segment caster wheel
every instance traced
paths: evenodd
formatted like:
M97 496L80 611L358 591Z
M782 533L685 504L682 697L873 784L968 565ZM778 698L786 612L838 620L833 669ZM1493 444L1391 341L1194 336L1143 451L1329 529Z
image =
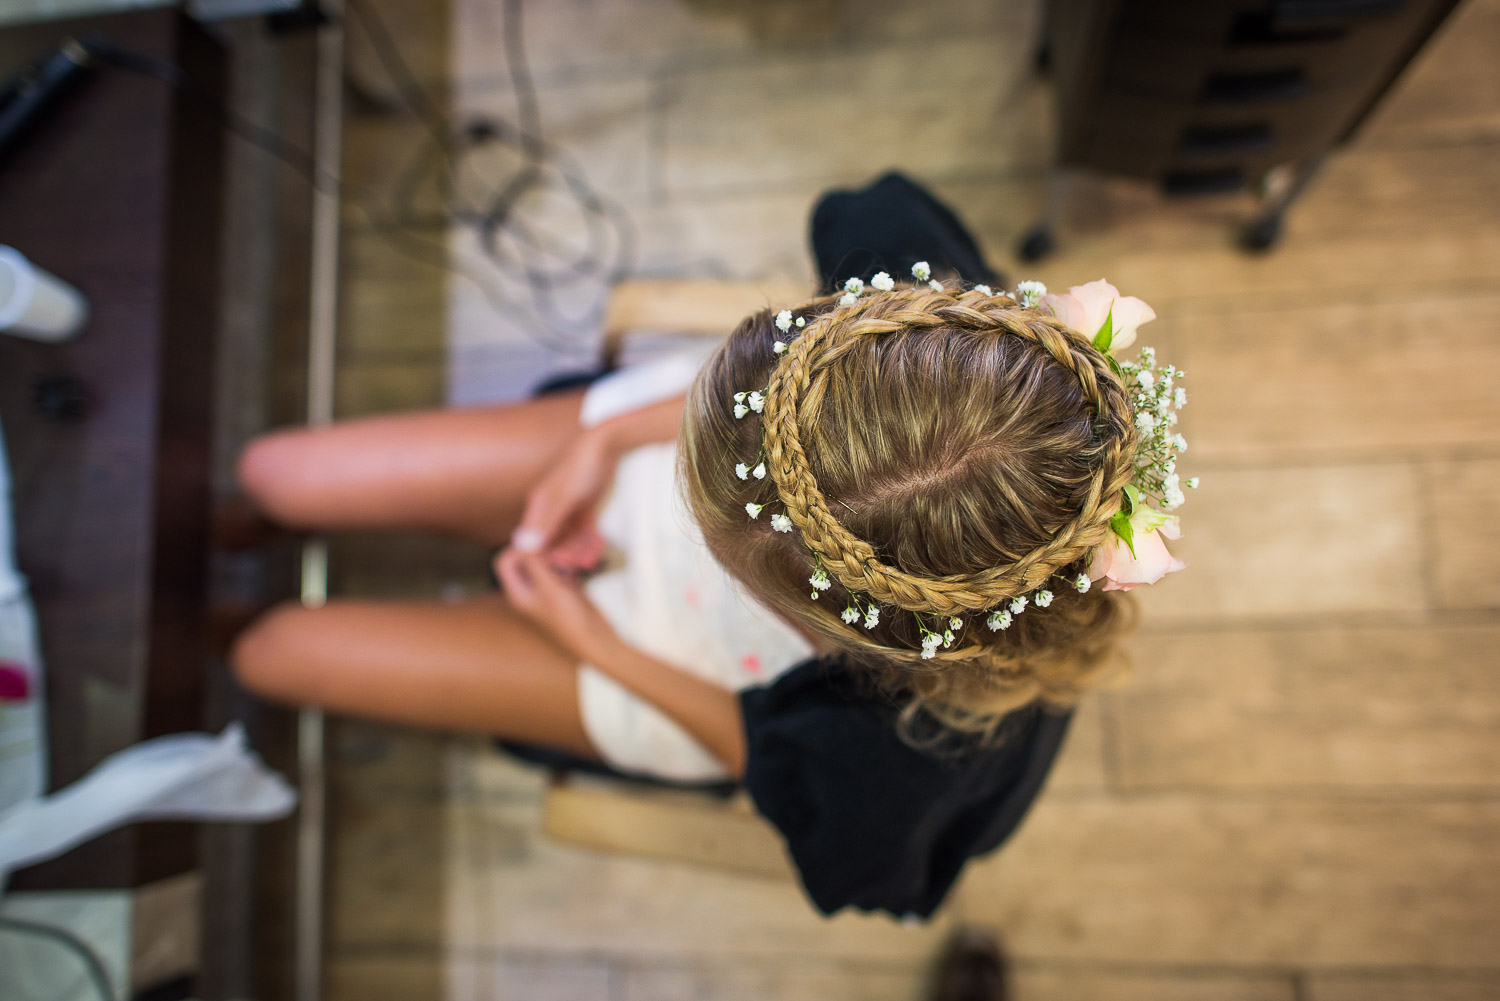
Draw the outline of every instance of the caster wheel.
M1051 255L1054 249L1054 242L1053 237L1049 229L1043 225L1035 228L1026 234L1017 248L1017 253L1022 260L1031 263L1037 262Z
M1243 249L1256 253L1268 252L1278 241L1281 234L1282 218L1279 214L1259 218L1246 225L1240 236L1240 243Z

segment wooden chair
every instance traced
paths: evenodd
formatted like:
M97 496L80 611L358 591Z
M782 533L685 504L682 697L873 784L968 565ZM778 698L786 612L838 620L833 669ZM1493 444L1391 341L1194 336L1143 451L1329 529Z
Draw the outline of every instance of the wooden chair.
M694 792L632 785L563 772L555 775L544 801L543 830L555 840L591 849L695 864L737 873L789 879L794 875L778 834L759 817L743 792L725 801ZM747 315L763 308L791 306L810 297L810 284L785 282L633 281L615 286L607 303L604 325L603 360L606 368L617 365L629 336L640 332L725 336Z

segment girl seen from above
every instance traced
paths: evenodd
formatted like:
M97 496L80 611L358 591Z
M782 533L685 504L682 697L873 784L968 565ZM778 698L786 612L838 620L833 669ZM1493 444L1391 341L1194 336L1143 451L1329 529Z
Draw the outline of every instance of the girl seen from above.
M740 784L783 837L811 900L826 913L850 906L926 917L938 907L969 858L996 848L1019 824L1059 751L1073 704L1111 670L1130 615L1122 593L1181 568L1161 540L1175 537L1183 486L1176 469L1182 373L1146 349L1124 358L1150 308L1099 280L1053 296L1031 281L1005 292L951 212L898 174L865 189L825 197L813 218L813 245L830 294L748 317L704 359L679 356L607 374L587 387L504 407L364 419L328 428L275 432L252 443L239 463L243 488L265 517L295 529L429 528L504 546L494 561L500 595L453 603L342 602L271 610L240 638L233 660L245 685L273 699L553 749L626 775L688 785Z

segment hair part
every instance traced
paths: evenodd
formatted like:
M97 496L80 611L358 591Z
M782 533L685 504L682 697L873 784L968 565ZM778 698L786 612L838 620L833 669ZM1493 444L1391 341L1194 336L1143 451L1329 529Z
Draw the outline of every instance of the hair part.
M979 613L1055 580L1071 580L1087 570L1087 552L1104 541L1122 489L1133 473L1136 435L1127 393L1101 353L1048 315L975 292L937 292L922 287L866 298L846 307L825 296L794 309L808 324L780 357L771 348L779 337L769 310L748 317L718 349L696 379L684 415L681 477L691 508L716 559L756 595L906 706L907 720L924 711L953 731L991 733L1007 712L1035 701L1071 705L1112 666L1119 636L1129 623L1129 607L1120 594L1055 585L1056 599L1048 608L1029 607L1007 630L990 631ZM925 660L920 655L922 628L942 630L950 614L965 618L957 648ZM766 386L765 419L735 419L733 394ZM789 514L797 530L783 534L744 513L747 501ZM872 630L839 618L851 601L863 609L874 601L881 620ZM764 455L770 477L739 481L732 467ZM818 566L827 570L834 585L810 601L808 577Z

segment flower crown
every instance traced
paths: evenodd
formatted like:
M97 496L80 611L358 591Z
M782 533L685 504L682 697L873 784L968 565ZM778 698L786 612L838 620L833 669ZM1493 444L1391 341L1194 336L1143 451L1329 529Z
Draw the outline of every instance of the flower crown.
M1075 373L1096 412L1104 413L1100 361L1125 385L1136 431L1132 458L1112 464L1123 470L1090 494L1084 514L1050 541L1009 567L934 579L913 576L880 562L872 546L838 524L807 468L796 421L797 406L823 356L835 320L852 336L891 334L920 323L945 323L942 312L874 317L863 313L878 294L895 292L896 283L885 271L872 276L868 287L858 277L847 280L835 311L810 320L783 309L775 318L776 329L789 340L775 339L772 349L778 359L766 387L733 394L734 417L767 413L760 454L733 469L738 480L773 478L786 510L769 514L771 529L784 534L799 530L813 555L810 598L816 600L838 580L851 595L841 621L874 630L886 604L914 613L924 659L968 657L978 651L974 645L954 649L967 614L979 614L990 631L1007 630L1028 607L1046 608L1067 588L1083 594L1102 578L1102 590L1131 590L1186 566L1168 553L1160 537L1179 538L1178 518L1168 514L1183 503L1182 487L1196 488L1198 479L1179 480L1175 464L1188 443L1173 428L1186 401L1182 370L1158 363L1153 348L1142 348L1136 361L1116 361L1113 352L1133 344L1138 326L1156 317L1150 307L1101 280L1050 296L1040 281L1021 282L1012 294L978 284L967 290L951 290L933 278L927 261L911 268L914 280L953 298L952 307L983 319L1001 318L996 329L1031 340ZM990 299L1012 300L1026 310L1051 311L1045 323L1010 321L1019 311L976 313ZM1056 571L1086 558L1089 571L1066 577ZM1084 335L1094 351L1082 350L1059 326ZM758 519L767 505L746 503L748 517ZM1104 534L1096 528L1110 510Z

